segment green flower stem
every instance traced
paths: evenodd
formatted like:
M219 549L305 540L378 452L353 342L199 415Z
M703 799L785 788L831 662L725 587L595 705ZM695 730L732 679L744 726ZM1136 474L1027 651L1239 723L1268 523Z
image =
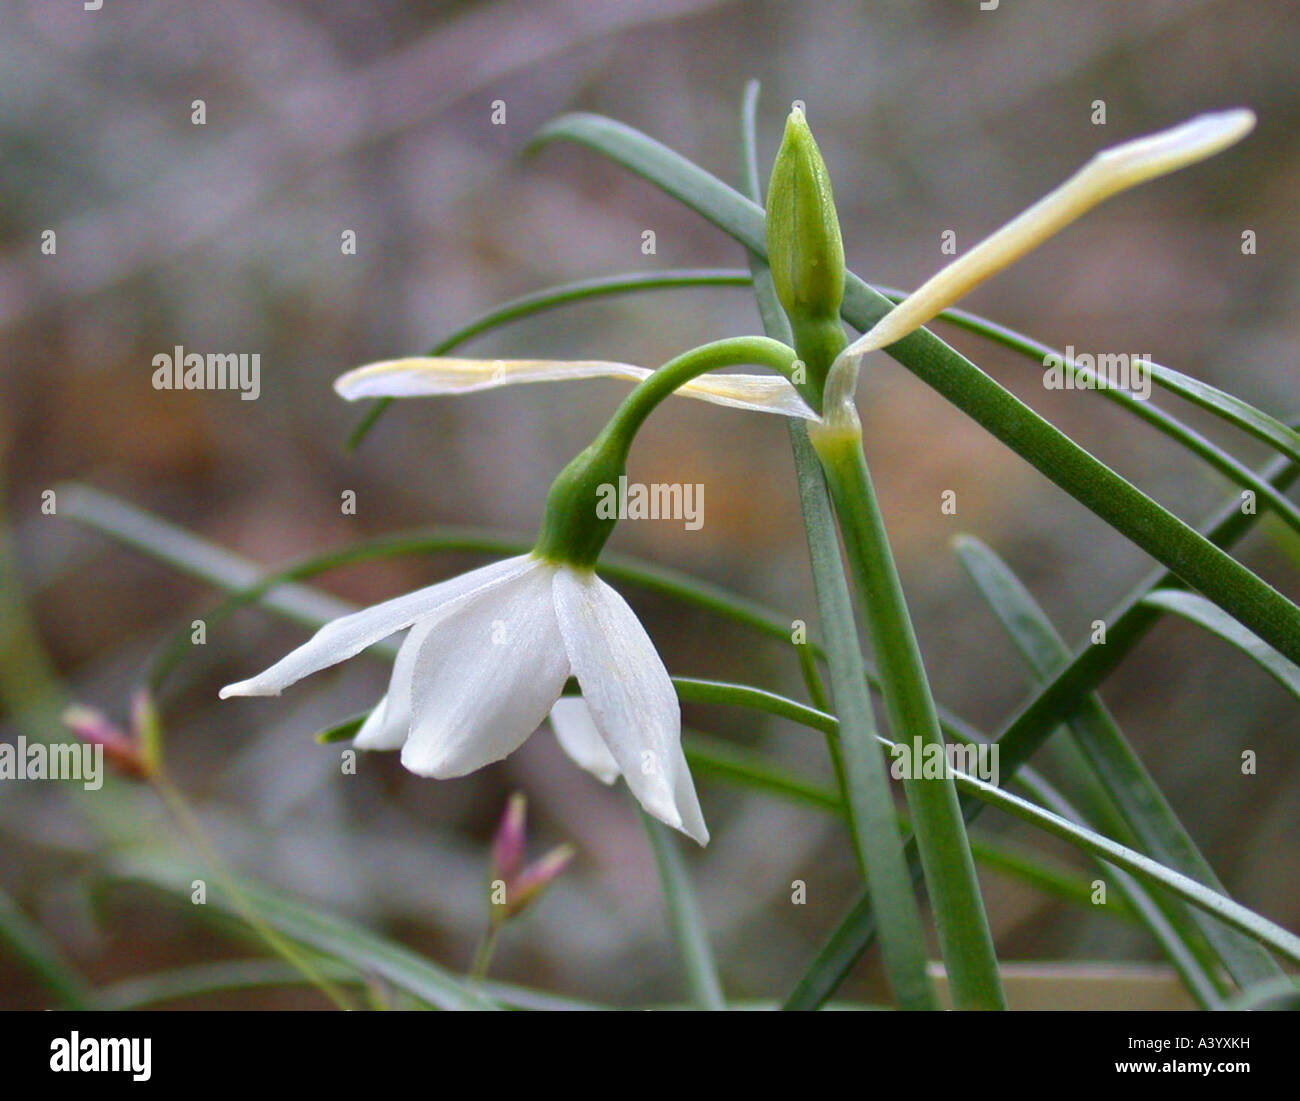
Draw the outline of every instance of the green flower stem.
M1156 569L1135 587L1107 617L1107 644L1082 646L1068 663L1003 729L996 740L1000 750L1000 769L1005 782L1027 779L1027 763L1064 716L1115 667L1160 618L1161 612L1143 603L1145 596L1155 588L1181 584L1170 570ZM875 936L875 924L869 896L863 895L846 913L786 1003L790 1009L813 1009L828 999ZM1236 497L1226 500L1203 528L1205 538L1216 546L1231 546L1253 526L1259 515L1244 514ZM1278 459L1266 466L1260 475L1282 491L1300 477L1300 466ZM966 821L973 822L986 804L962 796ZM961 732L955 727L944 727L947 735Z
M801 380L796 370L797 356L789 345L765 336L752 336L719 340L701 346L674 358L641 382L624 399L600 435L626 450L645 419L658 405L682 386L703 374L719 368L740 365L766 366L791 381L815 410L820 396L809 385Z
M677 389L701 375L719 368L740 365L766 366L788 378L816 408L815 399L802 376L794 350L771 338L754 336L713 341L673 358L637 385L622 402L597 438L566 466L552 484L534 553L544 559L582 569L592 569L618 520L599 516L596 507L601 487L613 484L625 473L628 454L635 435L651 412Z
M835 731L825 731L828 750L847 807L856 855L881 919L883 968L899 1005L906 1009L933 1009L938 1006L926 969L924 930L916 897L906 866L883 756L875 743L877 734L861 651L827 489L804 424L791 422L789 430L818 610L825 639L831 692L840 721ZM758 308L767 335L787 342L792 339L790 326L778 300L770 270L759 252L749 251ZM743 114L742 147L745 172L752 195L759 196L754 122L758 88L755 82L747 87Z
M899 742L944 746L938 718L858 432L815 430L810 434L829 484L875 655L891 729ZM955 788L951 778L923 779L918 774L904 784L956 1008L1005 1009L993 944Z
M486 979L496 947L502 926L498 924L491 924L484 932L476 947L467 977L468 981L476 985L480 984Z

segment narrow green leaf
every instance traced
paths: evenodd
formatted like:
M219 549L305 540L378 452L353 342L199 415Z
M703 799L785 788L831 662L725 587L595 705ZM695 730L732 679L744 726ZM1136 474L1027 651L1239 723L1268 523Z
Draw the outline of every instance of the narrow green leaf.
M426 1002L444 1009L485 1010L500 1008L494 1002L429 961L403 947L375 935L344 920L321 912L318 907L293 900L267 887L244 880L238 884L239 891L254 904L260 917L289 940L310 948L327 957L347 963L361 973L375 975ZM193 868L164 858L143 855L121 858L113 869L119 878L145 882L187 902L190 894ZM239 920L239 905L214 883L209 883L207 900L209 906Z
M1107 617L1107 645L1086 645L1074 654L1069 664L1006 724L997 739L1002 775L1008 780L1029 781L1026 763L1060 721L1079 700L1099 684L1160 618L1160 612L1141 603L1146 594L1159 586L1179 583L1170 570L1157 569L1145 577ZM868 898L863 896L848 910L786 1002L787 1009L813 1009L831 996L876 932ZM1227 499L1205 527L1207 538L1220 545L1231 545L1251 528L1258 516L1242 512L1238 498ZM1300 474L1300 466L1275 459L1262 473L1279 490L1290 486ZM1034 796L1066 818L1071 817L1062 807L1046 798L1051 790L1039 785ZM945 737L973 733L958 726L945 726ZM969 821L983 809L983 804L966 803ZM1150 924L1164 917L1158 911L1147 915ZM1167 946L1178 938L1164 937Z
M675 837L667 827L642 812L641 817L654 854L659 880L676 946L681 957L688 985L697 1008L708 1010L724 1010L726 1004L703 919Z
M164 1002L229 992L304 985L307 981L299 970L279 960L256 958L186 966L139 975L97 988L93 994L93 1008L104 1010L132 1010L149 1008ZM491 998L512 1009L543 1011L600 1011L609 1007L499 982L485 981L481 987ZM342 984L361 984L368 979L354 967L334 961L319 960L315 966L331 981Z
M1085 644L1072 653L1070 661L1006 723L996 739L1002 748L1002 767L1013 770L1033 755L1056 724L1078 700L1098 686L1160 619L1161 611L1143 603L1145 597L1156 589L1181 584L1172 570L1156 569L1143 578L1105 617L1106 645ZM1231 546L1256 523L1259 515L1242 512L1238 496L1229 497L1204 526L1205 537L1219 546ZM1290 487L1300 475L1300 465L1274 459L1260 474L1281 492Z
M1099 699L1093 696L1081 700L1066 718L1067 726L1104 791L1147 851L1165 864L1226 894L1222 885L1116 723ZM1070 651L1030 593L997 555L979 541L966 535L956 541L957 555L1037 678L1047 679L1069 659ZM1190 915L1233 978L1243 987L1281 972L1255 942L1195 911ZM1182 914L1172 913L1171 920L1180 928ZM1185 932L1179 936L1189 947L1193 938Z
M1086 392L1095 393L1145 421L1201 458L1227 478L1250 490L1293 530L1300 531L1300 509L1250 468L1171 414L1123 389L1101 386ZM1086 379L1096 379L1096 371L1079 366L1060 352L1023 334L979 316L960 309L948 309L937 318L989 339L1041 364L1047 356L1056 356L1073 374ZM901 301L907 294L891 289L875 288L891 301ZM1278 425L1284 433L1296 436L1286 425ZM1152 364L1153 378L1162 378L1156 371L1158 365Z
M1109 862L1145 881L1167 890L1276 951L1292 962L1300 965L1300 938L1215 890L1081 824L977 778L954 771L954 780L962 792ZM814 729L823 730L837 726L835 718L765 690L722 682L673 680L683 700L751 708L802 723ZM887 749L892 749L894 742L878 735L877 740ZM859 903L859 915L869 911ZM862 949L858 945L848 963Z
M39 979L65 1009L84 1009L88 1007L88 985L39 926L30 920L7 893L0 889L0 945L7 947L14 957Z
M1155 591L1143 599L1145 605L1173 612L1206 629L1234 646L1257 663L1295 696L1300 697L1300 667L1287 659L1264 641L1227 615L1215 605L1197 594L1185 591L1164 589Z
M1294 429L1272 416L1257 409L1244 401L1209 384L1155 363L1150 363L1152 377L1162 386L1256 437L1293 461L1300 462L1300 436Z
M323 730L314 736L313 740L317 744L322 745L351 740L359 731L369 713L363 713L350 717Z
M687 758L694 776L733 784L824 813L847 818L847 808L837 792L771 764L761 754L742 749L716 738L690 731L684 742ZM971 835L972 853L981 865L1069 903L1094 908L1092 884L1074 871L1029 851L991 838ZM1107 898L1100 908L1109 915L1133 921L1135 914L1118 894ZM899 813L900 828L907 826L910 819Z

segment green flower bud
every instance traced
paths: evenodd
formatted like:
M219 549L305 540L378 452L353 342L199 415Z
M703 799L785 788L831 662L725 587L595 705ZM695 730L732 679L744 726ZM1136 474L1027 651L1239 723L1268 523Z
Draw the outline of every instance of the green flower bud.
M769 262L778 297L793 325L831 320L837 323L844 290L844 253L829 175L802 111L796 106L786 122L782 144L775 161L768 192L766 226Z

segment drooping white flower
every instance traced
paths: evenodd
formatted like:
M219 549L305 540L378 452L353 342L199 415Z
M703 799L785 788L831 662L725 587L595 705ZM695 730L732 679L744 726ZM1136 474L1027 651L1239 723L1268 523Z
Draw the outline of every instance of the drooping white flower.
M220 697L274 695L303 677L347 659L386 637L405 631L387 691L365 722L353 742L358 748L400 750L403 765L419 775L441 778L460 777L507 756L522 744L557 705L559 741L576 762L608 783L621 773L645 811L704 845L709 837L681 744L680 710L672 682L647 633L621 596L591 571L527 555L508 559L337 619L263 673L222 689ZM559 700L568 677L576 677L584 700ZM577 726L577 707L584 709L586 726Z

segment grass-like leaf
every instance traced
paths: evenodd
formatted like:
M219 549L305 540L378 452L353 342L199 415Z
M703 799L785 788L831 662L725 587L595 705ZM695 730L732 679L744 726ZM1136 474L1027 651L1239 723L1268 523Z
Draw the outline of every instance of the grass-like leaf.
M1102 787L1145 850L1165 864L1225 894L1224 888L1116 723L1099 699L1092 695L1080 701L1066 718L1067 725ZM957 555L1035 675L1044 680L1070 658L1068 648L1033 597L999 557L980 541L968 536L956 541ZM1191 915L1231 975L1243 988L1282 972L1254 941L1198 912ZM1221 616L1213 604L1202 602Z
M486 1010L501 1008L494 1001L421 956L342 919L321 912L320 908L291 899L265 886L242 880L238 891L254 905L260 918L288 939L330 958L346 963L364 975L374 975L425 1002L443 1009ZM166 858L142 854L120 858L114 868L118 878L148 883L175 897L189 900L194 868ZM239 921L239 904L214 882L208 884L207 904Z
M1180 590L1161 589L1148 595L1143 602L1147 606L1160 608L1177 614L1197 624L1231 644L1252 659L1294 695L1300 698L1300 667L1280 654L1272 647L1224 613L1221 609L1197 594Z
M681 958L689 989L696 1007L705 1010L722 1010L727 1007L704 922L676 839L665 826L642 812L641 817L652 848L675 945Z
M1087 391L1116 404L1143 420L1203 460L1230 480L1250 490L1293 530L1300 531L1300 509L1267 481L1233 456L1171 414L1123 389L1101 385ZM1055 356L1073 374L1082 379L1096 380L1096 371L1080 366L1060 352L1021 333L964 310L950 309L940 314L939 319L984 337L1040 363L1048 356ZM1239 427L1247 427L1257 422L1273 424L1288 437L1299 439L1293 431L1256 410L1251 410L1256 418L1227 417ZM876 288L891 301L901 301L907 294L891 289ZM1167 370L1152 363L1153 378L1160 379Z
M975 777L956 771L953 777L959 789L981 801L1131 873L1143 881L1165 889L1269 947L1293 963L1300 964L1300 937L1205 885L1079 823ZM682 700L754 709L822 731L837 728L836 718L765 690L725 682L673 679ZM879 742L889 750L895 743L878 735Z
M1073 654L1069 663L1004 726L998 737L1001 774L1007 782L1026 779L1026 764L1061 720L1088 693L1093 690L1160 618L1160 611L1142 603L1146 595L1159 587L1179 584L1170 570L1157 569L1141 581L1107 616L1107 645L1085 645ZM869 899L864 896L851 905L786 1003L788 1008L813 1008L827 1000L875 934L875 928ZM1205 536L1218 545L1231 545L1254 525L1258 515L1243 512L1236 497L1226 500L1205 526ZM1260 475L1280 490L1289 487L1300 474L1300 467L1280 459L1270 463ZM983 809L983 804L967 803L967 816L970 821ZM973 733L960 727L945 726L945 737ZM1038 800L1068 818L1061 807L1041 797L1048 793L1040 789ZM1167 947L1177 940L1163 937Z
M89 1006L88 984L38 925L29 919L7 893L0 889L0 943L23 965L36 976L58 1001L64 1009L84 1009Z

